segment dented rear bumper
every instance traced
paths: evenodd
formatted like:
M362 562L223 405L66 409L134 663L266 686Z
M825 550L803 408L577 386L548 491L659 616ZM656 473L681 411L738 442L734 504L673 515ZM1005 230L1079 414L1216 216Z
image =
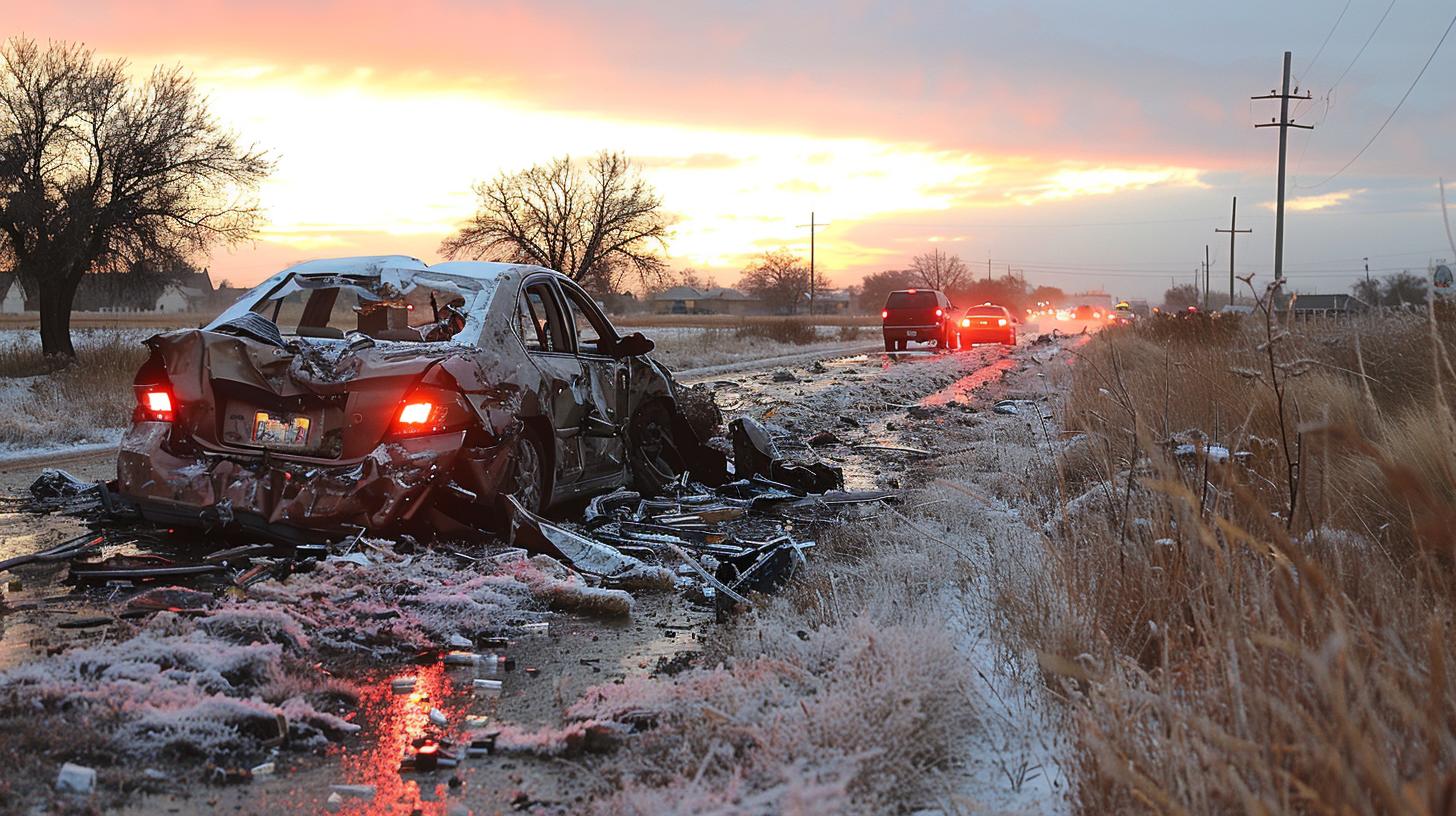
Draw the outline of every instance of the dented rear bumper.
M310 538L359 529L389 529L408 523L429 508L436 493L443 491L470 499L499 487L509 470L503 447L464 449L464 431L387 440L359 460L326 464L271 454L240 454L212 451L186 454L169 450L170 424L158 422L137 422L123 438L118 459L118 484L122 496L136 504L144 516L155 522L214 528L285 529ZM470 484L455 483L456 476Z

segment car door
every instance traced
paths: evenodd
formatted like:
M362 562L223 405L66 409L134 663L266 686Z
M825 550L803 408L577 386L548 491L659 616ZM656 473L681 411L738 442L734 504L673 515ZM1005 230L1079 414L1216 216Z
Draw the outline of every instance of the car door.
M618 477L625 469L625 422L628 368L626 362L613 356L611 352L618 339L616 332L589 295L573 283L560 281L559 286L564 298L577 357L587 388L589 403L580 442L583 459L583 478L590 479Z
M560 295L551 276L543 274L527 278L522 285L518 305L518 333L529 358L545 377L547 392L541 395L541 409L552 426L557 494L569 493L584 475L580 431L586 419L589 402L585 397L588 391Z

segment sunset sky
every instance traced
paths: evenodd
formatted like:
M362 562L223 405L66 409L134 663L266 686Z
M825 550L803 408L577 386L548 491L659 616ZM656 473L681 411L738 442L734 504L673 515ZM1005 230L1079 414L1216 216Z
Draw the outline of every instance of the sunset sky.
M1251 127L1278 114L1274 103L1248 100L1277 86L1282 50L1293 50L1297 84L1315 95L1295 116L1317 129L1291 133L1286 263L1294 287L1307 291L1344 291L1368 256L1375 275L1451 256L1440 219L1437 177L1456 178L1456 44L1447 41L1396 117L1358 161L1327 182L1371 137L1414 80L1456 11L1435 0L1395 5L1357 61L1355 57L1389 6L1388 0L1201 4L1136 2L526 3L443 2L0 2L5 33L82 42L143 72L177 62L194 72L221 120L277 155L278 171L260 192L270 220L257 242L213 254L213 278L251 284L289 262L313 257L400 252L435 262L439 240L472 211L471 183L560 155L622 149L637 161L678 219L671 247L673 265L696 267L731 285L750 255L782 246L806 252L810 211L831 224L819 231L817 261L833 280L846 285L936 245L962 257L979 273L1020 268L1029 280L1075 289L1100 287L1124 296L1157 296L1173 282L1188 282L1210 243L1216 280L1227 280L1227 227L1231 196L1240 196L1239 271L1269 274L1272 264L1277 129Z

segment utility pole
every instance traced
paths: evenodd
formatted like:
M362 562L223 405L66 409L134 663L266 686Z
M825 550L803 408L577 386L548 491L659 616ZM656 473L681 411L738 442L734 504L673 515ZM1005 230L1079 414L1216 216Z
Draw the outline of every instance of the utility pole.
M986 280L989 284L992 279L992 262L990 258L988 258L987 265L987 276Z
M829 222L816 222L816 213L811 210L811 221L807 224L795 225L800 228L809 227L811 243L810 248L810 294L809 314L811 319L815 312L817 278L815 271L815 235L817 228L829 225Z
M1204 311L1208 311L1210 304L1210 285L1209 270L1210 266L1209 255L1209 245L1205 244L1205 256L1203 268L1204 277L1203 306Z
M1234 264L1235 252L1235 241L1238 233L1252 233L1252 228L1240 229L1236 228L1237 196L1233 196L1233 200L1230 229L1215 228L1215 233L1228 233L1230 237L1229 278L1229 286L1230 306L1235 302L1235 268Z
M1364 264L1365 278L1368 285L1370 282L1369 257L1363 258Z
M1313 129L1313 126L1296 124L1289 119L1289 99L1308 100L1312 98L1307 90L1305 96L1299 96L1297 86L1293 96L1290 91L1291 52L1285 51L1283 58L1282 92L1250 97L1254 100L1277 99L1281 101L1279 120L1255 124L1255 128L1276 127L1280 129L1278 168L1274 273L1276 297L1282 291L1283 277L1283 239L1285 200L1285 177L1288 128Z

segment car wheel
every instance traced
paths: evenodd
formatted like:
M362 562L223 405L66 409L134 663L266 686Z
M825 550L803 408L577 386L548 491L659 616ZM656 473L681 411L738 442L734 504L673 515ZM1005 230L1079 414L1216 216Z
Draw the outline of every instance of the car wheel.
M896 350L896 345L895 341L889 339L885 339L884 344L886 352L892 352Z
M545 459L541 443L535 434L524 430L518 437L515 445L512 478L513 487L512 494L520 504L532 513L539 513L544 506L546 486Z
M654 400L639 408L632 418L629 429L629 467L635 489L646 495L654 494L673 481L681 470L682 459L676 448L673 435L671 410L663 401Z

